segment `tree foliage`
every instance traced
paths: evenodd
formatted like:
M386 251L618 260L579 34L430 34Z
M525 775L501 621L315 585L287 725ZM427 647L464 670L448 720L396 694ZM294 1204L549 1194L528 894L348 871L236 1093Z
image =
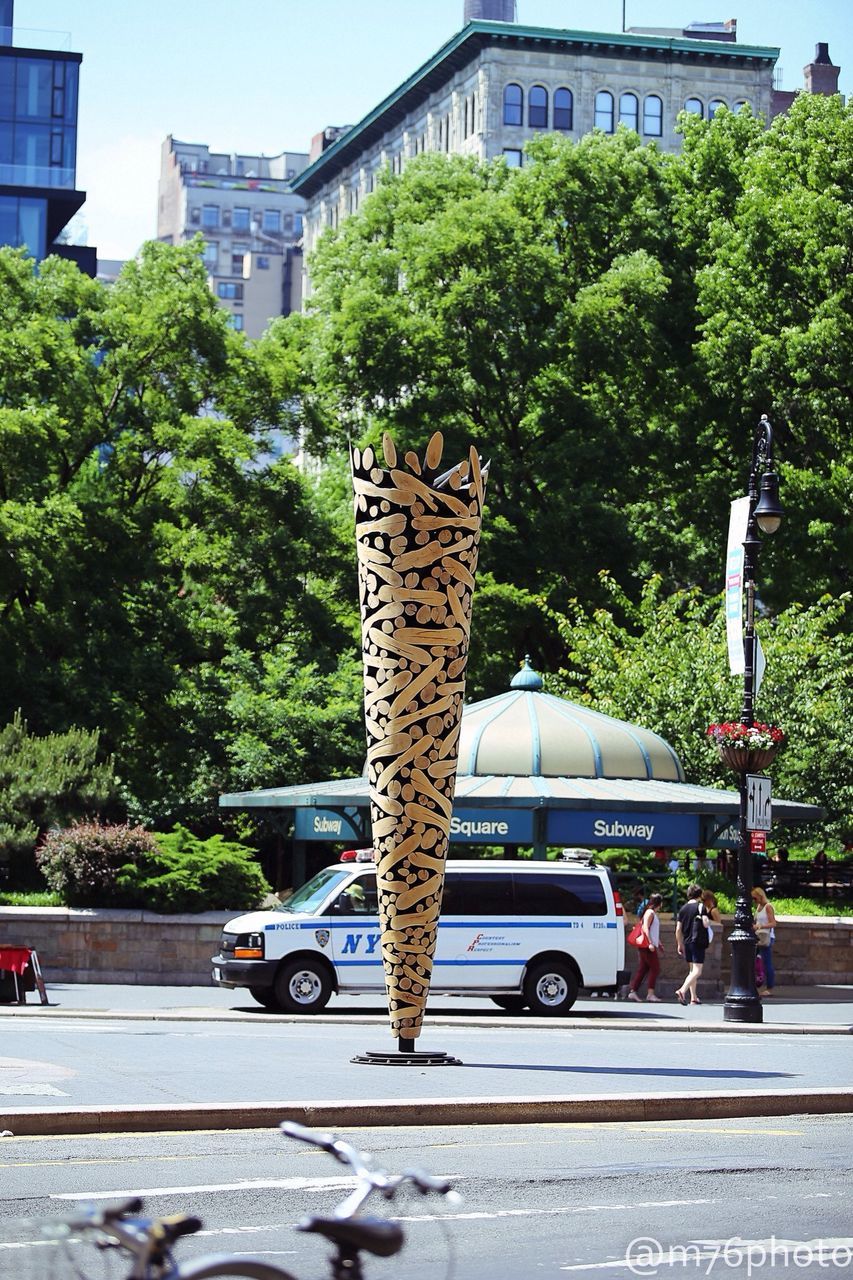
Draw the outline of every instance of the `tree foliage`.
M103 813L114 801L117 790L113 761L100 759L98 732L75 728L42 736L32 735L18 710L12 720L0 730L0 863L11 884L20 888L38 883L34 851L39 836L53 825L65 825L73 819Z
M688 779L699 784L731 786L731 776L719 762L704 734L709 723L739 719L743 680L729 674L722 597L703 597L695 588L667 595L659 577L646 582L640 601L632 602L611 578L604 578L612 606L591 611L578 602L556 620L568 652L568 665L548 683L554 691L609 715L654 728L678 751ZM778 795L823 806L832 830L842 836L849 832L853 798L848 726L853 715L853 637L840 626L851 600L823 598L808 607L795 604L758 624L767 666L757 702L757 718L781 726L788 740L773 766L774 788Z
M232 783L287 782L294 758L268 761L263 778L233 769L228 752L241 724L245 689L262 688L268 656L285 644L298 661L313 662L318 698L327 677L336 682L349 711L341 716L341 737L355 718L357 689L340 671L341 654L351 643L353 608L341 604L340 582L349 587L354 572L336 531L313 506L306 482L288 462L268 456L269 429L283 419L278 385L259 352L230 329L209 290L197 248L149 244L109 290L60 259L49 259L37 270L20 252L0 250L0 645L8 660L0 706L8 714L20 704L37 731L62 730L73 723L100 728L104 747L114 754L130 812L149 821L186 817L214 821L217 793ZM301 736L302 697L279 685L273 695L288 704L295 737Z
M273 330L270 359L300 363L304 429L311 447L327 454L349 437L374 440L386 428L416 448L438 427L454 452L471 439L492 462L481 562L485 580L507 599L500 625L507 647L554 666L560 656L559 639L534 611L512 609L515 590L558 608L571 597L602 603L599 574L608 571L635 601L646 578L657 573L674 589L693 586L716 593L720 579L729 500L744 490L755 425L764 411L774 420L790 537L766 548L762 593L775 608L848 589L851 449L843 423L849 398L853 112L839 100L803 95L769 130L748 112L721 112L710 122L684 116L684 153L665 157L627 130L573 141L553 135L534 139L522 170L439 155L418 156L400 176L388 176L357 214L322 238L312 261L311 315ZM475 687L495 692L484 649L472 670Z

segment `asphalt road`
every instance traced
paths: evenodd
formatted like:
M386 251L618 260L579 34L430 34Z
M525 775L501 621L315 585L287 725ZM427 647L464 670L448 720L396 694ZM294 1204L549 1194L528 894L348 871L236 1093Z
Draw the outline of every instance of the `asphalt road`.
M524 1280L528 1277L722 1276L731 1277L847 1276L853 1272L851 1213L853 1130L848 1118L790 1117L780 1120L601 1125L357 1130L345 1136L375 1153L382 1166L396 1170L415 1164L452 1177L462 1203L409 1198L392 1206L410 1237L402 1260L370 1260L365 1270L372 1279L441 1280L455 1255L454 1280ZM204 1232L178 1244L180 1258L211 1252L259 1253L301 1276L323 1276L326 1245L291 1229L304 1213L328 1213L347 1189L331 1159L268 1130L195 1134L119 1135L63 1139L15 1138L0 1141L0 1172L5 1193L0 1209L0 1275L11 1280L41 1280L74 1274L41 1235L35 1221L67 1213L81 1200L100 1204L141 1192L151 1213L193 1212L204 1220ZM71 1259L95 1280L125 1274L86 1245L69 1244Z
M291 1101L388 1098L505 1097L699 1089L797 1089L851 1084L850 1036L776 1036L674 1032L665 1036L550 1025L447 1025L423 1037L422 1049L441 1049L461 1060L462 1066L413 1067L353 1065L352 1057L367 1050L396 1048L385 1025L363 1026L305 1020L248 1022L200 1021L173 1022L72 1019L55 1016L4 1020L1 1058L4 1108L38 1102L58 1106Z

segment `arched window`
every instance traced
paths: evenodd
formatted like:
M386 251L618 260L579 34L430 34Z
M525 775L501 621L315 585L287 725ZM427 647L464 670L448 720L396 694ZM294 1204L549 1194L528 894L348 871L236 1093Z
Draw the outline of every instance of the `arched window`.
M715 116L718 110L726 105L722 100L716 99L709 102L708 109L708 118L711 119Z
M553 127L558 130L573 130L573 94L568 88L560 88L555 91L554 96Z
M620 95L619 104L619 122L638 132L639 109L637 96L632 93L624 93Z
M503 100L503 124L508 125L523 125L523 91L518 84L511 83L505 86Z
M699 115L702 119L704 116L704 105L700 98L690 97L684 102L684 110Z
M595 112L594 121L595 127L607 133L614 133L614 102L613 95L608 91L598 91L595 97Z
M734 104L734 108L735 112L739 112L741 109L745 108L749 111L752 109L748 100L738 99Z
M546 129L548 125L548 95L546 89L538 84L529 89L528 100L528 127L539 129Z
M657 137L662 136L662 99L655 95L649 95L644 99L643 130L644 135Z

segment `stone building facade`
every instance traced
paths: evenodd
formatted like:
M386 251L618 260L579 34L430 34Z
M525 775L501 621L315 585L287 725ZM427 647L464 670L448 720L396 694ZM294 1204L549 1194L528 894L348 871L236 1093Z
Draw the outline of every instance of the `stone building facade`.
M169 135L162 145L159 187L157 235L160 240L177 245L201 233L205 240L205 258L211 290L228 313L233 327L257 339L274 317L301 309L301 250L303 199L293 193L292 183L309 159L306 153L282 153L274 157L211 152L207 145L180 142Z
M502 155L511 166L523 164L525 143L537 132L556 131L576 140L596 127L612 134L622 122L666 151L677 151L681 141L676 129L678 115L684 108L710 117L722 105L735 110L743 103L770 117L777 48L738 45L732 24L706 24L699 37L654 33L601 34L530 27L507 22L476 20L469 23L359 123L340 135L294 180L294 191L305 198L304 249L307 257L325 228L338 226L373 189L380 171L400 172L408 159L426 151L471 155L486 161Z

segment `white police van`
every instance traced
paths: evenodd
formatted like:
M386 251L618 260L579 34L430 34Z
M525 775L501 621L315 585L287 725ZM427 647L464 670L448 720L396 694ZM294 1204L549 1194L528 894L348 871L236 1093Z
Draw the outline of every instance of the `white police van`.
M605 869L586 862L452 860L448 864L430 989L433 994L487 996L506 1011L519 1012L526 1006L538 1014L561 1014L571 1009L581 988L612 994L626 981L623 907ZM259 1003L272 1010L313 1013L323 1009L332 993L384 995L375 868L372 862L353 861L325 867L279 908L244 914L225 924L218 954L212 958L214 982L225 987L246 988Z

